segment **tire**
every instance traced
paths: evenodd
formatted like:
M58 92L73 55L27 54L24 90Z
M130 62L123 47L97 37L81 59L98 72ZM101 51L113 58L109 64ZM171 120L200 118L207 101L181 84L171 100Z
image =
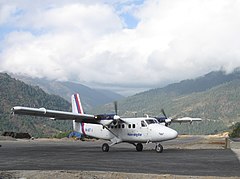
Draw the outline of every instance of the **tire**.
M163 151L163 146L161 144L157 144L155 149L157 153L162 153Z
M136 146L136 150L139 152L143 150L143 145L140 143L139 142Z
M109 145L106 143L105 142L102 146L102 151L104 152L108 152L109 150Z

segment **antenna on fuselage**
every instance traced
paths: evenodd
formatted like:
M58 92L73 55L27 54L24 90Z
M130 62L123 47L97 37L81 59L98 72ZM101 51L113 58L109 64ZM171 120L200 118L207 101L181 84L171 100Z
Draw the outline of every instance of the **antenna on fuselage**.
M149 117L149 115L148 114L144 114L144 117L145 115L148 119Z

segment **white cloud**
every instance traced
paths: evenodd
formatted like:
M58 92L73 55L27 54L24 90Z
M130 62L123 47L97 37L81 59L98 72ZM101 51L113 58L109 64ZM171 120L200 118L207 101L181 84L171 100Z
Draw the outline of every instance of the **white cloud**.
M0 4L0 25L7 22L7 21L11 16L12 13L16 11L15 7L10 5L6 5L4 6Z
M240 13L239 1L218 1L214 0L208 1L200 1L196 0L192 1L186 0L180 1L155 1L148 4L139 12L139 16L142 20L138 27L138 31L142 30L144 34L150 34L154 37L152 43L147 44L149 45L154 44L152 48L153 49L161 45L167 45L167 48L163 49L159 48L154 51L153 56L149 56L148 60L149 64L149 68L165 70L170 79L181 79L199 75L199 74L218 69L222 66L227 69L229 69L229 64L233 63L232 68L240 65L239 53L238 49L239 41L238 33L240 29L240 22L238 21ZM161 39L167 40L163 44ZM235 58L231 57L234 53Z
M240 65L240 53L239 49L240 43L240 1L230 0L152 0L146 1L142 4L138 4L116 1L110 3L106 1L63 1L51 1L47 4L40 1L33 3L23 0L18 3L14 0L9 3L1 4L0 9L5 9L0 24L7 21L16 29L6 35L0 50L0 70L16 73L24 73L29 75L64 80L72 80L100 85L113 84L117 86L141 87L155 87L168 81L176 81L187 78L196 77L212 70L223 68L229 72ZM135 29L127 29L121 13L131 13L140 21ZM116 4L127 5L116 10Z

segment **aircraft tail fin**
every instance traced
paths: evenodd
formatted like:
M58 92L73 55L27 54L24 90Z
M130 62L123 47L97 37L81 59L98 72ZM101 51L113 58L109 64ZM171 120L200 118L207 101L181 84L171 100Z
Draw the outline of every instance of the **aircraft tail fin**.
M83 108L81 103L79 94L73 94L71 98L72 100L72 112L78 114L76 113L80 114L84 114Z
M84 114L83 108L81 103L79 94L74 94L71 96L72 106L72 112L76 114ZM73 121L73 129L75 132L79 132L80 134L84 134L84 123L80 123L75 121L74 119Z

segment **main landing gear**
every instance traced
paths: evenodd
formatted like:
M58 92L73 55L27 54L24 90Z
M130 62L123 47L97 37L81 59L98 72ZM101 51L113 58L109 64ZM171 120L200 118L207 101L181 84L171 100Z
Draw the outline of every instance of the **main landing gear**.
M143 146L142 143L138 143L136 146L136 150L139 152L143 150Z
M105 142L102 146L102 151L104 152L108 152L109 150L109 145L106 143Z

